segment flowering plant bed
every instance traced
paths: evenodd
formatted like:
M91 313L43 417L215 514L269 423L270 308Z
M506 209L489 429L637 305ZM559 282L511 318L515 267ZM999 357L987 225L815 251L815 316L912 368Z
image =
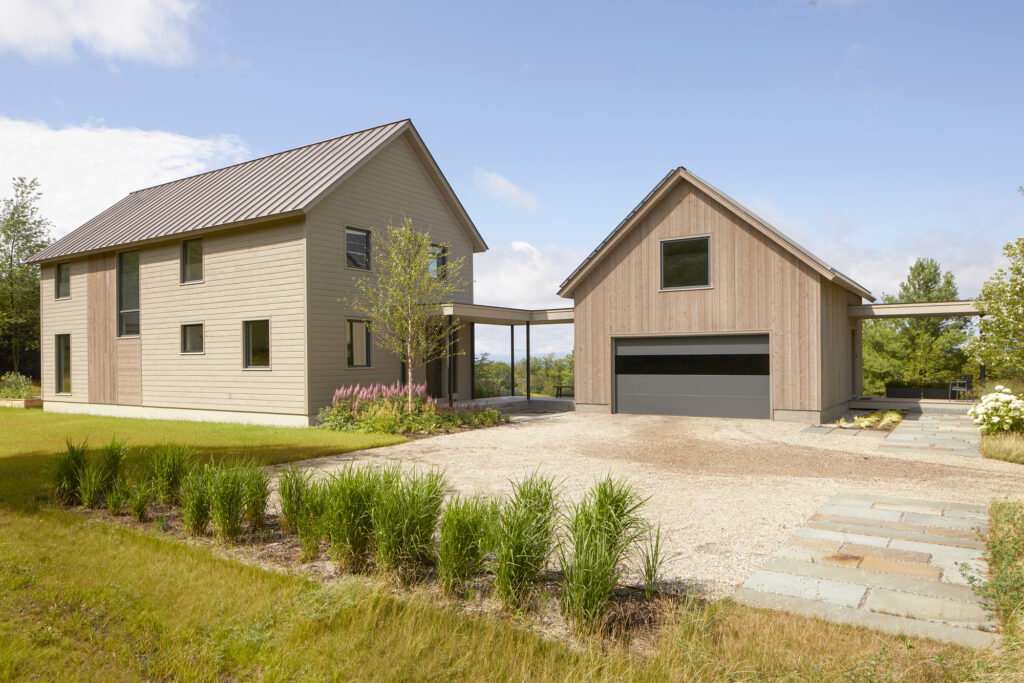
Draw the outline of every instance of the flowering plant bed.
M1024 433L1024 399L1017 396L1009 389L1001 385L997 385L994 391L981 397L980 403L969 410L968 414L979 427L979 431L987 435L1006 433Z

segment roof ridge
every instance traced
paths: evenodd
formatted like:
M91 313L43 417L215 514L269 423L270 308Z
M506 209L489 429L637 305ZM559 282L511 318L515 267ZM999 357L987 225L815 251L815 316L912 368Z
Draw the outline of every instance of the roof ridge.
M298 146L292 148L242 161L194 174L128 192L128 196L198 177L266 159L345 138L406 122L412 123L410 117L379 125L373 126L349 133Z

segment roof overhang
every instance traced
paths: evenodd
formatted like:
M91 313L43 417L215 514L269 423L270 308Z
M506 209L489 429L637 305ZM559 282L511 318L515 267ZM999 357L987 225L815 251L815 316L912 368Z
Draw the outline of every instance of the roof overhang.
M946 318L964 316L979 316L983 314L974 300L958 301L901 303L855 305L848 306L848 317L861 319L882 318L911 318L934 317Z
M507 325L525 325L570 324L574 322L574 308L538 309L522 309L461 303L448 303L441 305L441 315L457 317L462 321L480 324Z

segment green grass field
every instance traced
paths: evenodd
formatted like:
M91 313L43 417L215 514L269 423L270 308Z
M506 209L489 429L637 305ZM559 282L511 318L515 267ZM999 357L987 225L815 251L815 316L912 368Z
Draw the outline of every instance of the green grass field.
M344 577L328 586L296 575L262 569L226 557L210 547L190 544L161 533L156 525L130 526L54 508L48 501L46 467L66 437L90 440L96 447L117 436L139 447L172 440L192 444L212 460L246 455L276 462L396 442L391 436L336 434L307 430L93 418L8 410L0 413L0 679L85 680L127 679L402 680L639 680L950 681L1010 678L1024 667L1019 650L981 653L737 606L727 601L681 607L660 638L642 653L621 645L586 640L569 645L523 627L524 617L466 616L459 607L441 607L425 590L403 595L374 577Z

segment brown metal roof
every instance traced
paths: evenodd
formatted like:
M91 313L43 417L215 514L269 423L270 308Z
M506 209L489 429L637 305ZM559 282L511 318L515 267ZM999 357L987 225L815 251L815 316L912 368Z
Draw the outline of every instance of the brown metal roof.
M417 144L423 144L410 121L406 119L136 191L35 255L32 260L38 262L153 240L218 226L224 226L306 211L321 195L335 187L386 143L406 131L411 131ZM487 247L463 209L459 218L465 221L474 240L482 250ZM442 174L440 186L452 192ZM441 174L432 162L427 170ZM461 211L461 205L452 193L454 203Z

